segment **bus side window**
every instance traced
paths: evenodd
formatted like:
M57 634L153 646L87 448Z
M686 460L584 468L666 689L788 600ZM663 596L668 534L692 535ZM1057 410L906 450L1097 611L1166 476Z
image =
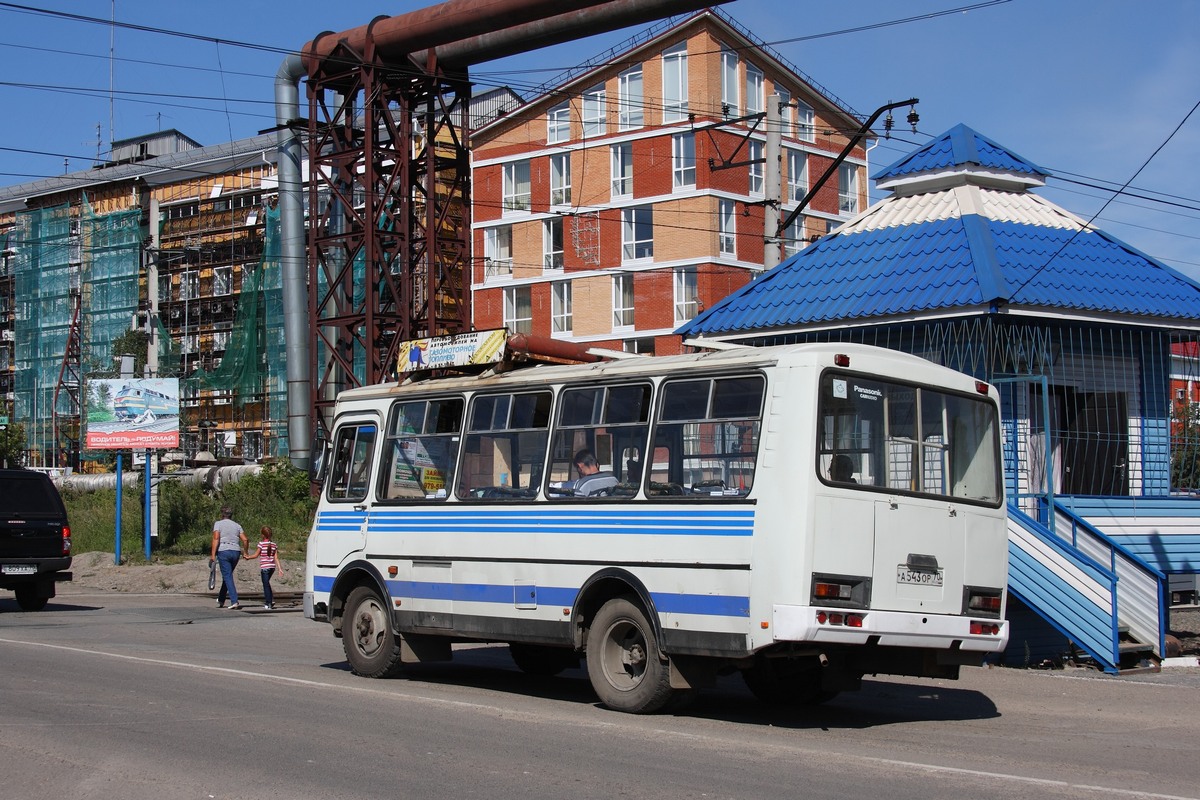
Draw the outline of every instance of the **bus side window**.
M368 480L377 430L375 424L361 424L341 427L337 433L334 446L334 458L328 490L328 498L355 501L362 501L367 497Z
M540 481L548 438L552 394L548 391L476 396L472 398L467 432L463 439L463 457L455 483L455 494L460 499L516 500L534 498Z
M392 407L383 452L379 496L386 500L444 500L447 496L447 488L452 482L453 472L457 459L464 402L460 397L398 402Z

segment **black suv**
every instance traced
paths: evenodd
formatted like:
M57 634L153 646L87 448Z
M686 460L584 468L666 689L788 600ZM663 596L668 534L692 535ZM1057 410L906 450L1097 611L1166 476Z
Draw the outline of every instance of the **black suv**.
M18 469L0 469L0 589L14 590L19 608L28 611L41 610L55 594L55 582L71 580L71 536L65 508L58 491L48 476L37 471Z

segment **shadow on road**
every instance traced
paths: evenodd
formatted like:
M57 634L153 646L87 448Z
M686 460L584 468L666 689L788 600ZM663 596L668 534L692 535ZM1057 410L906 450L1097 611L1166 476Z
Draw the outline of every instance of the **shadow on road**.
M771 707L756 699L745 687L739 674L719 678L716 688L702 690L692 703L674 715L750 724L801 729L860 729L914 722L974 720L1001 716L991 699L976 690L952 688L913 677L908 683L864 680L860 691L843 693L824 705L799 709ZM599 705L583 667L568 670L552 678L525 675L515 667L505 645L456 648L453 662L416 665L407 668L398 680L471 688L567 702ZM345 661L322 664L330 670L350 671Z

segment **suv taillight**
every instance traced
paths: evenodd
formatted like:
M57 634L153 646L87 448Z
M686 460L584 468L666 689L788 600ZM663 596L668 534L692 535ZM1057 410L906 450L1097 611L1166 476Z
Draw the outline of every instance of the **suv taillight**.
M71 551L71 532L68 525L64 525L62 529L62 555L70 555Z

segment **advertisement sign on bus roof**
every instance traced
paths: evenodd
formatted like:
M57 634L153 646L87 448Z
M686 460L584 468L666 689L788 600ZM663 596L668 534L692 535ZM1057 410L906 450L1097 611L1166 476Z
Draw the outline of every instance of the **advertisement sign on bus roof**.
M401 374L426 370L483 365L499 363L503 356L507 333L506 329L495 329L405 341L400 345L396 372Z

